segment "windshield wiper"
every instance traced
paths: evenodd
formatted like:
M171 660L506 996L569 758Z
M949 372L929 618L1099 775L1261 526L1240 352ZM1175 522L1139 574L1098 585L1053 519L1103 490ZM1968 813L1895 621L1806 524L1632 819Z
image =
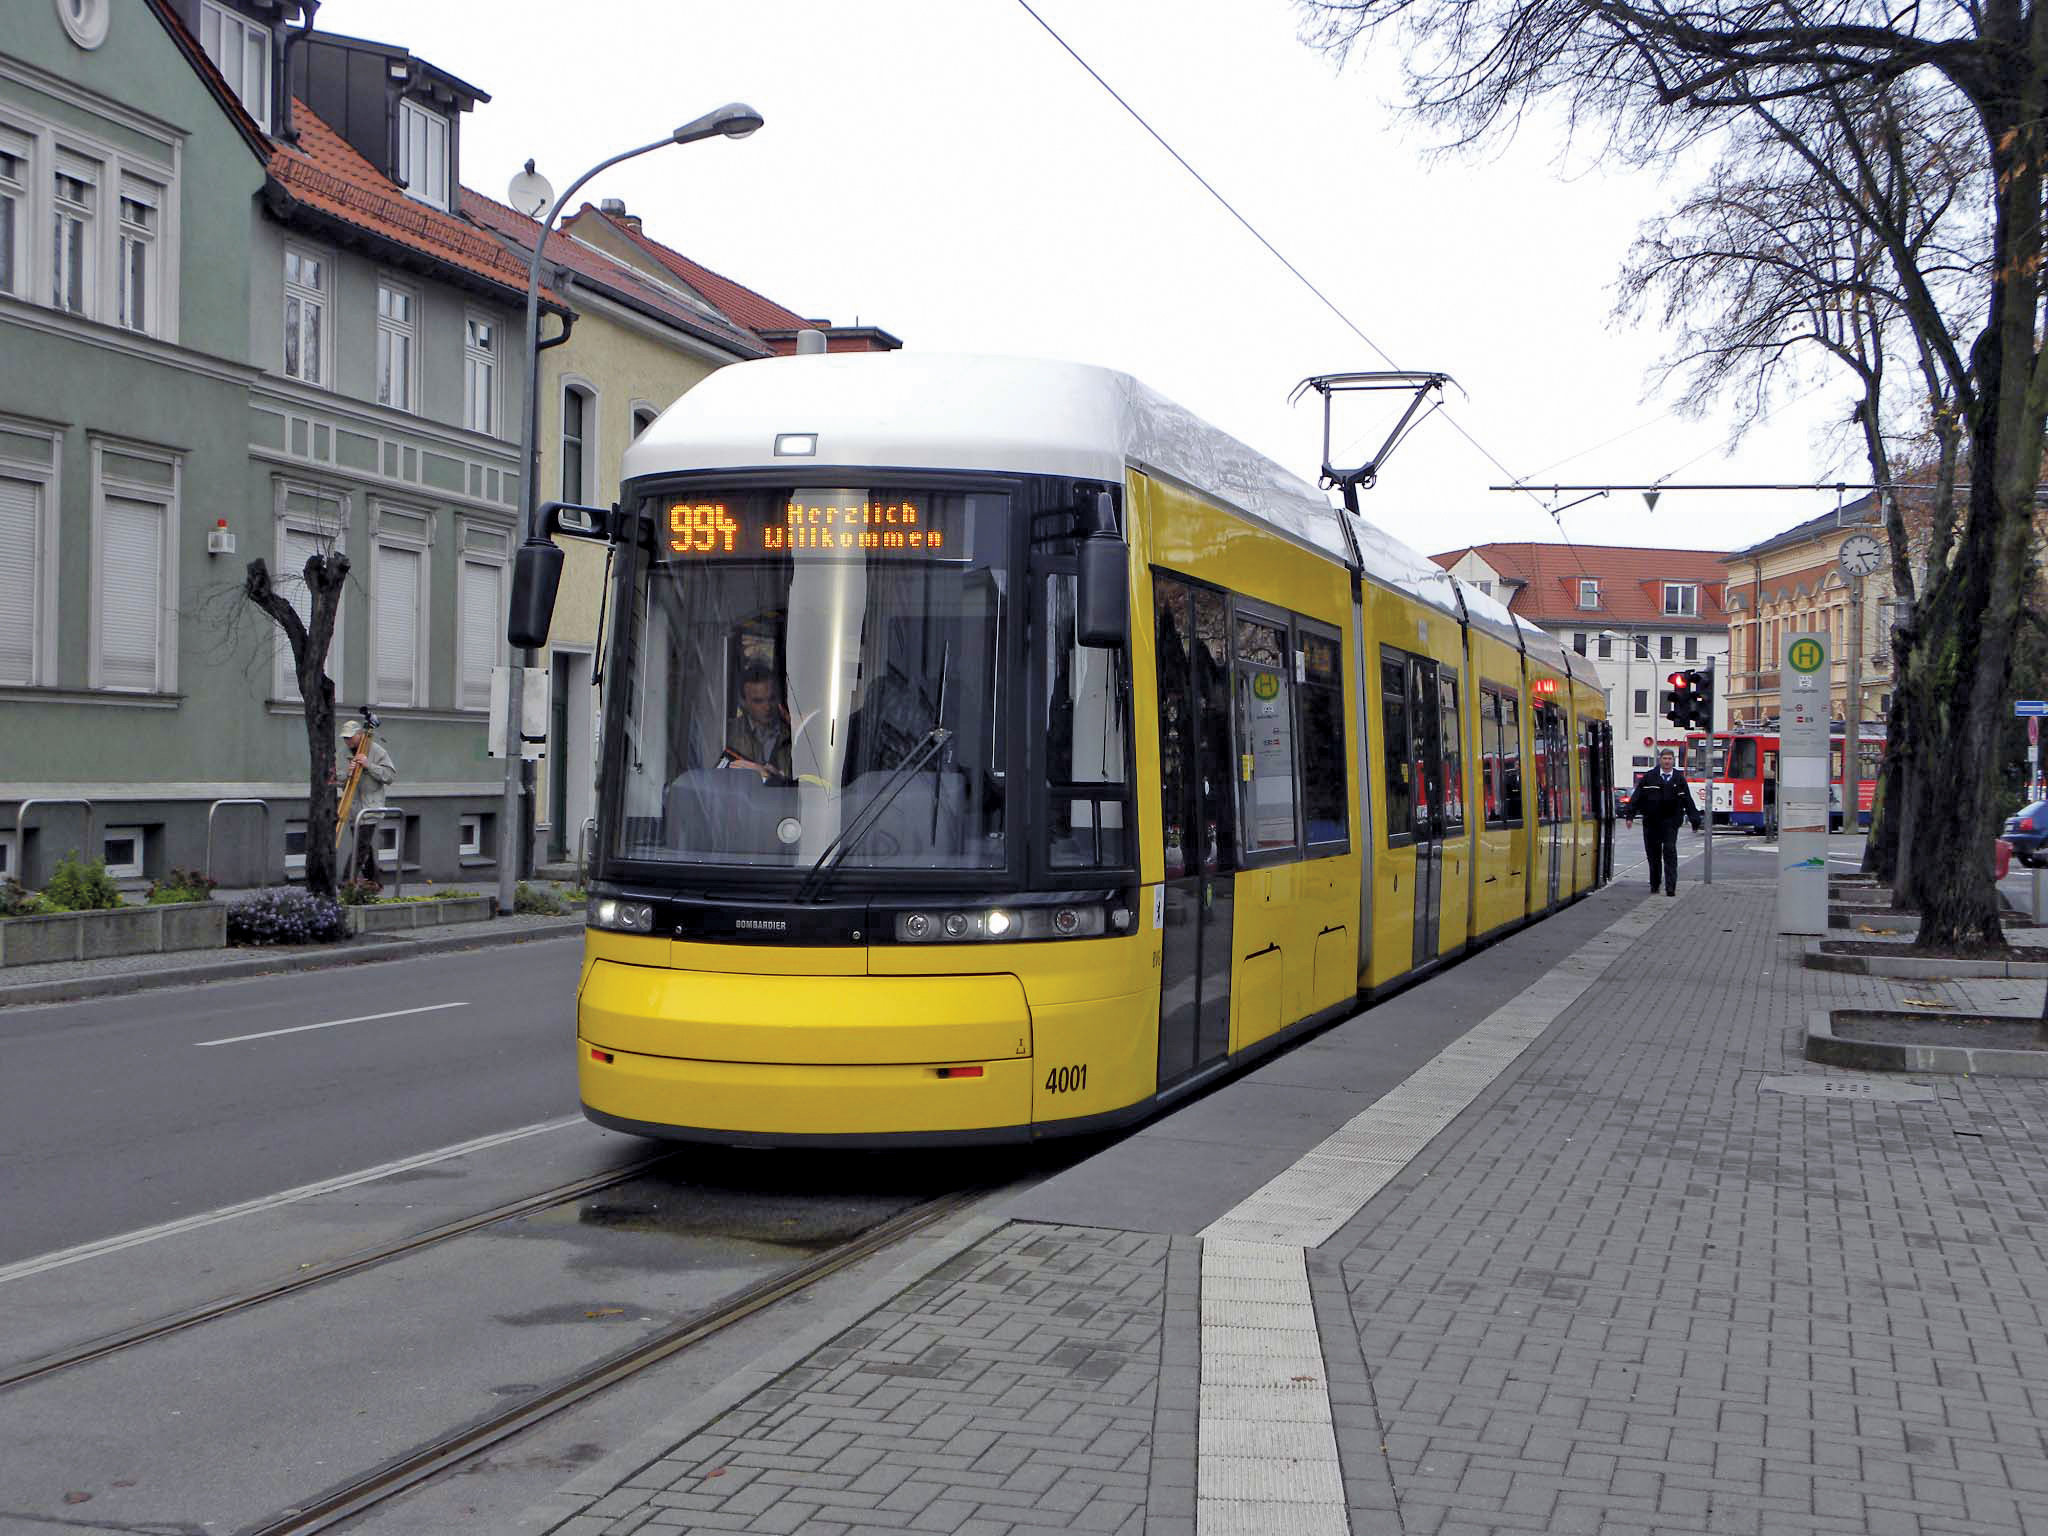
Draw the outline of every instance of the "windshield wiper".
M873 826L915 772L933 759L952 734L948 728L934 725L869 802L827 846L807 873L793 899L800 904L818 899L845 858Z

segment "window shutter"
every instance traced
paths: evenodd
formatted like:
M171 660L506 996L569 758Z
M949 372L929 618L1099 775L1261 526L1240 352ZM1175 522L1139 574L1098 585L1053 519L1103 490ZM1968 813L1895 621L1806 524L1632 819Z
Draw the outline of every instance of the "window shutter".
M42 486L36 482L0 477L0 683L30 684L35 682L39 586Z
M462 569L460 708L487 709L490 703L492 669L500 650L502 568L497 565L465 560Z
M379 544L376 559L377 625L375 671L376 698L386 705L413 706L422 702L417 696L417 678L420 553L414 549Z
M100 685L110 690L154 691L159 687L163 612L162 580L164 512L159 505L109 495L101 510L100 608Z

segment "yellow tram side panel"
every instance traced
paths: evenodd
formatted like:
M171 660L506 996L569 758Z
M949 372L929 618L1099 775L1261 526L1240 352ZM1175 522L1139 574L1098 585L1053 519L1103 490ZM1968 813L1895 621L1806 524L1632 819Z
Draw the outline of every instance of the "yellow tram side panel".
M1472 932L1478 938L1519 921L1526 913L1529 855L1534 833L1526 820L1521 824L1485 825L1485 787L1474 777L1468 813L1477 829L1475 897ZM1481 684L1494 684L1520 700L1523 694L1520 679L1521 658L1517 649L1489 632L1474 628L1470 633L1474 676L1470 688L1472 701L1465 714L1474 722L1472 741L1481 741L1476 732L1482 702ZM1484 756L1478 753L1467 755L1479 773L1484 771ZM1525 701L1517 707L1526 712Z
M1359 681L1349 676L1354 660L1349 573L1338 562L1234 515L1186 487L1133 469L1128 484L1133 560L1133 701L1137 762L1152 766L1159 762L1157 672L1152 630L1154 566L1317 620L1339 630L1348 701ZM1348 795L1349 850L1341 855L1241 870L1234 879L1230 1048L1234 1053L1303 1018L1356 995L1361 817L1356 791ZM1150 933L1152 891L1164 875L1163 829L1157 775L1148 767L1140 776L1138 803L1142 878L1141 925ZM1358 784L1359 744L1346 718L1346 784ZM1156 1052L1156 990L1146 1037Z
M1575 678L1572 687L1572 715L1574 779L1573 813L1576 836L1575 876L1572 887L1575 893L1589 892L1597 886L1598 835L1595 817L1600 813L1596 800L1588 802L1588 789L1593 777L1593 766L1583 744L1587 726L1605 717L1605 696L1590 684Z
M1363 959L1361 985L1368 989L1384 986L1413 968L1415 849L1405 844L1390 846L1384 795L1387 771L1384 734L1384 701L1380 671L1381 645L1428 657L1451 670L1459 678L1461 719L1471 720L1463 698L1471 689L1463 668L1461 628L1454 616L1418 602L1397 591L1367 581L1364 594L1367 719L1370 748L1366 783L1375 805L1371 949ZM1469 890L1475 843L1470 794L1473 780L1469 729L1461 743L1467 806L1465 832L1444 842L1437 955L1454 952L1468 940L1470 929Z

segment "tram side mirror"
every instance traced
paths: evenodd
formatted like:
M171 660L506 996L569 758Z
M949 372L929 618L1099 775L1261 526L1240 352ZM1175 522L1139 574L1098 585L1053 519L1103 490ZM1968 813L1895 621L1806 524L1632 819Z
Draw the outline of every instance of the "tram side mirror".
M564 560L563 551L550 540L522 543L516 552L509 606L508 639L515 649L539 649L547 642Z
M1078 548L1076 594L1076 639L1080 645L1097 648L1118 648L1125 642L1129 619L1128 584L1128 547L1111 533L1094 533L1081 540Z

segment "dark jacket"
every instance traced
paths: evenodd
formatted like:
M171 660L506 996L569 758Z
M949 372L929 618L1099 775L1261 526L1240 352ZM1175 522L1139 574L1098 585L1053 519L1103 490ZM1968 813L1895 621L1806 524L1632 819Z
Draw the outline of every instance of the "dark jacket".
M1701 817L1682 769L1674 769L1668 785L1663 782L1658 769L1652 767L1640 776L1623 812L1625 818L1642 817L1654 824L1685 818L1698 827Z

